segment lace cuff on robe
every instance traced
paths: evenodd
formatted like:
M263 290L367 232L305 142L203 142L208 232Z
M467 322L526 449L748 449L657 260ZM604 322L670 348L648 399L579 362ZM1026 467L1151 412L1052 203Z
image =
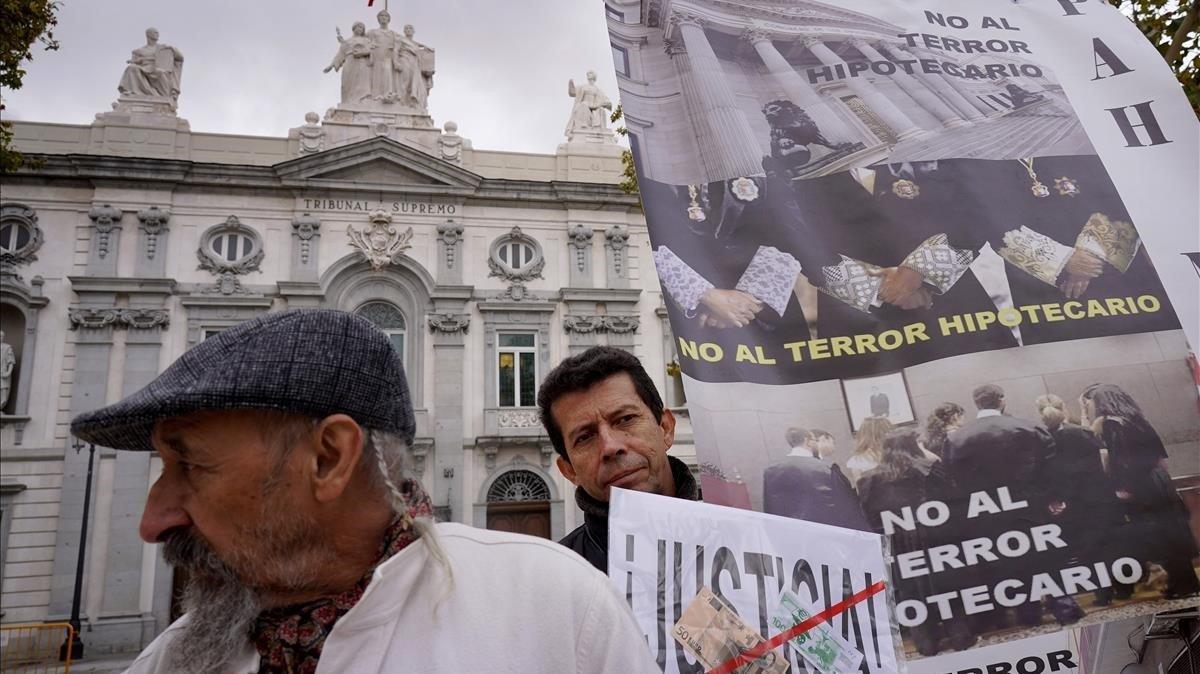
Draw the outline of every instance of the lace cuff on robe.
M797 279L801 272L801 265L792 255L783 252L774 247L760 246L735 287L736 289L751 295L774 309L782 317L793 295Z
M930 237L908 255L900 265L922 274L928 284L934 287L940 295L949 290L968 269L976 256L975 252L950 246L947 235L943 233Z
M1004 233L1003 240L1004 244L997 253L1005 260L1047 284L1055 285L1074 249L1058 242L1025 226Z
M1104 260L1123 273L1129 268L1140 247L1140 237L1133 225L1125 221L1111 220L1103 213L1092 213L1075 242L1075 247L1091 253Z
M879 305L877 296L883 281L882 276L877 275L878 267L842 255L839 264L822 267L822 273L824 284L821 290L833 297L863 312L869 312L871 307Z
M680 307L689 312L695 311L703 294L715 287L664 245L652 253L662 287Z

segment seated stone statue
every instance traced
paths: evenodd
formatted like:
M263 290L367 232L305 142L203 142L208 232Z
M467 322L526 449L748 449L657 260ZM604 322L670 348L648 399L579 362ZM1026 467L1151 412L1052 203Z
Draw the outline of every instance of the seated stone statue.
M568 95L574 99L574 104L564 132L569 141L574 140L576 135L603 136L611 140L607 125L608 115L612 108L612 102L596 84L596 73L589 70L586 83L578 86L570 79L568 85Z
M163 98L175 103L179 95L183 60L183 55L179 50L168 45L158 43L159 33L154 27L146 29L147 45L134 50L117 88L122 96L141 96Z

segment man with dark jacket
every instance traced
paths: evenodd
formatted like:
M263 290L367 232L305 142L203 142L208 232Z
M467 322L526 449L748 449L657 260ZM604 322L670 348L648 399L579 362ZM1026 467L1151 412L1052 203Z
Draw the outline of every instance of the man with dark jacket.
M615 347L595 347L561 362L544 380L537 396L542 420L558 456L557 465L566 478L577 486L575 497L586 521L559 542L575 551L603 573L608 571L608 509L611 487L615 487L699 501L699 487L684 462L665 454L674 441L675 418L662 401L651 379L635 356Z
M1006 401L1003 389L996 384L984 384L973 391L974 402L979 411L977 417L949 435L943 460L957 500L950 507L957 512L959 537L963 539L985 536L994 539L1006 531L1017 530L1028 532L1033 527L1050 521L1049 513L1060 511L1062 504L1050 496L1047 469L1054 457L1055 445L1052 435L1041 425L1005 414ZM974 570L964 576L975 575L971 584L993 584L1007 578L1029 576L1051 569L1060 558L1055 550L1027 554L1004 565L993 564L991 570ZM964 512L972 493L985 493L995 502L1001 502L997 489L1008 489L1008 501L1027 505L997 513L989 513L970 519ZM1084 615L1074 600L1067 596L1051 598L1046 602L1059 623L1070 624ZM1043 606L1040 602L1030 602L1016 607L1017 618L1025 625L1039 625ZM987 614L980 614L977 624L988 622Z
M803 429L794 428L788 430L787 437L792 449L782 461L765 469L763 475L763 512L829 525L865 531L871 531L852 486L839 467L822 460L814 433Z

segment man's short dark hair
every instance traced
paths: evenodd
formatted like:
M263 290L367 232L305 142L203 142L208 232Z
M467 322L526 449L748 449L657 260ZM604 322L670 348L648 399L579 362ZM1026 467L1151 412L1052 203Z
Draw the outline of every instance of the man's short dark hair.
M550 372L541 384L537 398L541 419L555 449L563 459L569 461L561 429L551 413L551 406L563 396L585 390L615 374L626 373L630 377L641 400L649 409L656 422L661 422L664 408L662 400L653 382L637 357L622 349L606 346L597 346L564 360Z
M815 440L819 440L826 437L833 438L833 434L828 431L821 429L811 429L810 432L814 439Z
M1004 391L1000 386L993 384L985 384L978 387L973 391L972 396L976 407L981 410L988 409L1001 409L1004 397Z
M803 446L808 439L814 435L809 430L798 427L790 427L785 434L785 438L789 446L793 448Z

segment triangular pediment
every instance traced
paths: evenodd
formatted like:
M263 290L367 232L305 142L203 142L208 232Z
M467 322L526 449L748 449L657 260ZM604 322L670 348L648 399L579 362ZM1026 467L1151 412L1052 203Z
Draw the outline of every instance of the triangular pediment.
M339 183L353 183L356 187L373 186L391 188L406 186L443 187L456 191L462 189L472 190L480 184L482 177L460 166L444 161L421 150L384 137L378 137L304 156L275 165L274 169L285 184L335 186Z
M902 32L901 28L865 13L854 11L828 3L814 0L699 0L700 5L704 5L739 16L766 20L771 22L809 27L822 26L840 26L872 31L881 30Z
M442 184L430 176L400 164L388 158L376 158L370 160L312 176L325 180L339 180L359 182L384 182L402 184Z

